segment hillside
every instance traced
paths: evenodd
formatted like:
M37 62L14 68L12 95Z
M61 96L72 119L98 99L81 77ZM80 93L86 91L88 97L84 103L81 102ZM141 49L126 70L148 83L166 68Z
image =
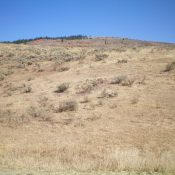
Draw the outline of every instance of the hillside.
M166 172L172 174L175 170L175 73L175 45L163 43L141 41L117 38L99 38L79 40L41 40L28 42L27 44L0 44L0 165L0 170L27 171L44 171L48 172L71 171L85 172L94 171L112 171L116 172L125 171L154 172Z

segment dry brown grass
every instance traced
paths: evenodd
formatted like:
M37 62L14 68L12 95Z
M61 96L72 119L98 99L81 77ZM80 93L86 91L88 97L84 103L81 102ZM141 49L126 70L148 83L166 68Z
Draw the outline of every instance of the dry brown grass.
M144 43L131 42L127 40L115 41L109 39L106 46L104 46L104 40L92 40L92 45L83 43L86 47L78 47L84 41L65 43L63 45L72 47L53 46L17 45L0 44L0 151L0 169L43 170L48 172L65 171L98 171L102 172L109 171L136 171L141 172L146 171L173 172L175 171L175 122L174 118L175 114L175 86L173 73L161 73L163 69L168 63L173 63L175 52L175 47L167 45L166 46L159 44L145 46ZM59 82L58 92L64 93L53 93ZM173 72L172 64L166 70ZM69 88L64 82L69 82Z
M51 170L53 169L57 171L59 170L63 170L68 168L73 170L86 171L118 171L127 170L133 171L131 170L146 171L168 171L174 169L174 162L173 164L175 153L167 151L156 154L154 152L146 150L142 151L138 149L133 148L123 149L105 150L101 150L101 152L96 147L95 149L84 145L73 145L58 147L54 147L51 145L47 144L45 145L39 145L37 146L27 145L27 147L11 148L5 158L1 163L4 167L9 159L13 160L13 164L10 166L22 167L20 166L25 166L26 168L35 170L38 167Z

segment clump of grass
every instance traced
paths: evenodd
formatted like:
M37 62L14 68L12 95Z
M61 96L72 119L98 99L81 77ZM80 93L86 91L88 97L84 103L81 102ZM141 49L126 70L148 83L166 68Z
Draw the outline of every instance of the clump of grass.
M123 75L119 75L119 76L113 78L110 82L110 84L121 84L123 86L131 86L134 82L134 80L129 78L128 77Z
M122 75L118 75L120 76L115 77L111 80L110 84L119 84L123 81L127 79L127 76Z
M43 96L39 97L39 98L38 102L41 107L47 108L48 106L48 101L49 101L48 97L44 96Z
M67 100L69 101L64 101L60 102L59 106L56 110L55 108L55 112L60 112L71 111L75 111L77 108L77 102L72 100Z
M4 77L1 73L0 75L0 81L3 81L4 79Z
M63 83L59 85L58 85L56 90L53 92L59 93L63 93L65 91L69 88L69 84L67 83Z
M134 82L134 80L132 79L127 78L128 79L124 79L126 80L122 81L121 85L123 86L127 86L131 87Z
M175 69L175 61L172 62L166 65L164 72L168 72Z
M23 93L28 93L32 92L32 90L31 86L28 85L27 87L24 83L24 87L23 91L22 89Z
M88 78L85 82L81 83L76 86L76 91L77 89L76 93L79 94L89 93L96 87L100 84L101 84L105 81L101 78L96 78L98 79L94 79L90 80Z
M50 120L50 116L48 111L42 107L36 106L30 106L27 111L27 112L29 116L41 121L49 121Z
M33 107L35 106L30 106L27 111L30 116L35 118L40 117L41 113L40 114L39 108Z
M106 54L96 54L95 59L95 61L101 61L108 57L108 55Z
M119 64L122 63L127 63L127 60L125 59L121 59L123 60L118 60L117 64L118 62Z
M14 72L8 68L3 70L2 69L1 74L2 74L6 76L13 74Z
M70 68L68 67L60 67L60 69L59 67L57 71L60 72L68 71Z
M36 63L35 65L35 69L34 70L38 72L43 72L44 70L39 63Z
M16 84L11 83L7 83L5 87L6 89L6 93L14 93L12 94L17 93L28 93L32 92L32 90L31 86L24 83L20 84L14 83Z
M16 111L9 109L0 109L0 123L4 125L5 126L12 127L16 127L18 126L29 122L29 120L28 116L24 113L21 112L23 111L17 111L16 109Z
M29 61L28 60L27 65L32 65L32 63L33 62Z
M119 94L118 93L111 90L107 90L105 89L96 97L99 98L106 98L104 97L109 98L115 97Z
M51 70L60 72L67 71L71 68L68 67L63 65L64 61L62 60L57 60L53 65L53 69Z
M90 93L93 88L94 87L90 84L85 83L80 85L79 85L75 88L77 89L76 93L79 94Z
M74 59L73 55L69 54L65 54L63 58L64 62L69 62L74 60L75 58Z

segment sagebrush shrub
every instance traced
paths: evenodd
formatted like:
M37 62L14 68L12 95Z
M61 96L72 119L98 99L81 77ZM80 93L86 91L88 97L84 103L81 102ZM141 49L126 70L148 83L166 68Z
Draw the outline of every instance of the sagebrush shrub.
M60 102L59 107L57 110L57 112L71 111L75 111L77 108L77 102L72 100L68 100L70 101L64 101Z
M57 93L61 93L65 91L69 88L69 84L67 83L63 83L59 85L58 85L56 90L54 91Z
M167 64L165 69L164 72L168 72L174 69L175 69L175 61L174 61L171 63Z

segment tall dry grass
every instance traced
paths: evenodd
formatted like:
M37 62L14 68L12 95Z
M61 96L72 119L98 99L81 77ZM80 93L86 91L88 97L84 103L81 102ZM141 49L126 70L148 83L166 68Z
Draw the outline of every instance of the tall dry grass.
M41 169L50 171L67 170L90 171L121 171L125 170L130 171L149 171L170 172L175 170L175 152L171 151L162 151L154 152L150 150L140 150L136 148L110 148L108 149L102 146L101 147L97 147L85 145L78 145L74 144L64 145L60 143L60 145L42 144L33 145L21 145L18 147L10 147L4 156L1 151L0 156L0 163L1 167L15 167L35 170Z

